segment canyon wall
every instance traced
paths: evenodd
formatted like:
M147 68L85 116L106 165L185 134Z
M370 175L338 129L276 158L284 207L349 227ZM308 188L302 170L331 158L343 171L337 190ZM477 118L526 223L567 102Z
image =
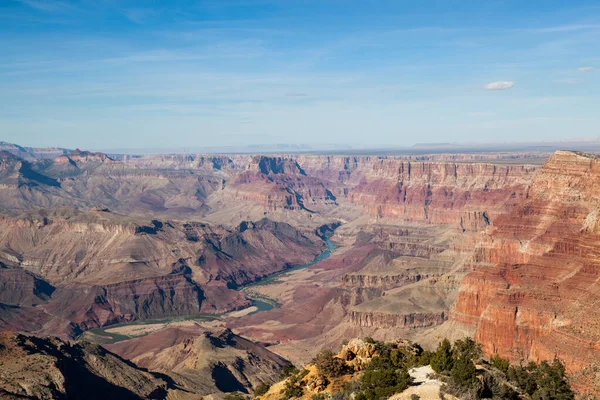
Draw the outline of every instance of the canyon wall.
M596 156L581 153L560 151L549 159L533 180L527 198L506 215L499 216L487 231L483 240L475 249L472 266L474 270L464 280L452 314L453 319L476 327L476 340L482 343L486 353L497 353L515 360L523 358L540 360L558 357L565 361L570 371L575 371L587 367L600 359L600 286L600 230L598 198L600 191L600 161Z

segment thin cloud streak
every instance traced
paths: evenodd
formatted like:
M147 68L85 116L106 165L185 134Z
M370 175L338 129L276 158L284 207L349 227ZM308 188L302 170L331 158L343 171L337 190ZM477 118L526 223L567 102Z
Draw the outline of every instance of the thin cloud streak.
M45 12L56 12L74 8L68 4L61 1L45 0L17 0L21 3L37 10Z
M492 82L485 85L483 89L490 90L505 90L514 87L515 83L512 81L495 81L497 82Z

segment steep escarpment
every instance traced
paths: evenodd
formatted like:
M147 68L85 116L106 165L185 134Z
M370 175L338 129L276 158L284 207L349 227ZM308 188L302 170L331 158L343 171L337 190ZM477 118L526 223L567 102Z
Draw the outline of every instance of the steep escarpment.
M309 176L317 177L334 185L335 189L334 193L341 202L345 201L365 207L369 214L376 217L401 219L408 221L434 223L454 223L463 211L487 211L491 218L507 210L525 197L525 190L538 167L534 165L515 165L479 163L434 162L410 160L400 157L357 156L353 157L329 156L298 156L298 162Z
M482 164L403 162L383 160L379 163L375 163L372 168L348 195L348 199L353 203L365 206L370 214L381 218L386 217L403 219L408 221L436 223L454 223L462 212L472 210L487 211L492 218L505 211L525 198L525 189L537 167L530 166L517 166Z
M453 318L476 327L476 339L482 343L485 351L517 359L523 357L535 360L561 358L571 371L580 370L598 360L600 356L600 294L598 261L600 256L600 235L597 198L600 191L600 162L595 155L561 151L549 159L533 180L527 198L512 211L497 218L485 237L475 250L473 270L464 280L454 309Z
M225 195L225 201L233 202L240 201L252 203L270 212L285 211L297 211L309 213L313 213L336 205L336 197L325 182L317 178L307 175L298 162L290 158L258 156L252 159L246 171L238 175L231 185L226 188Z

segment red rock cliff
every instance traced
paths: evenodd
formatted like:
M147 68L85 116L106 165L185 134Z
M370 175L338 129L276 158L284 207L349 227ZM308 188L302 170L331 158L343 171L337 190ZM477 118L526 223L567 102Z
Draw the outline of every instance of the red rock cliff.
M570 371L579 370L600 359L600 222L598 218L600 210L600 160L596 156L573 152L559 151L549 159L533 180L526 199L512 211L497 218L493 227L488 228L486 238L476 247L474 259L475 270L464 278L453 312L452 318L476 326L476 340L482 343L485 351L510 357L515 360L523 357L534 360L551 359L557 356L565 361Z

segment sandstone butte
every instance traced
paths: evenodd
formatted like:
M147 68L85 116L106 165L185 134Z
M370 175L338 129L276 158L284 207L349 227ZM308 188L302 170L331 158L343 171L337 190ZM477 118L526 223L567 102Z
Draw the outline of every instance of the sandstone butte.
M523 358L537 360L561 358L571 372L583 371L593 375L600 359L600 246L599 198L600 194L600 161L596 156L573 152L559 151L549 159L533 180L526 199L508 213L497 218L493 227L488 228L484 240L475 247L472 270L463 281L453 312L453 319L476 327L475 339L482 344L486 354L498 353L515 361ZM580 385L598 387L597 376L581 377Z

